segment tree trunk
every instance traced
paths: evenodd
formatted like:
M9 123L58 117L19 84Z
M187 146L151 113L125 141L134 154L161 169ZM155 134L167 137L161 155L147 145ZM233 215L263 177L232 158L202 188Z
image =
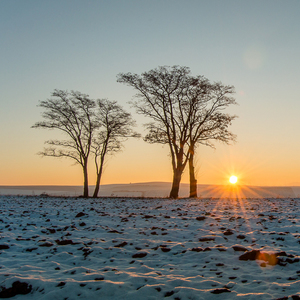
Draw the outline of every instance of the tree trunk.
M197 198L197 181L195 177L194 159L194 150L192 147L190 151L189 164L189 170L190 188L190 198Z
M101 154L100 159L100 165L98 169L97 159L97 155L95 158L96 169L97 175L96 183L94 192L93 197L93 198L97 198L98 197L98 193L100 188L100 183L103 169L104 161L105 156L107 147L106 148L107 143L106 141L105 146L105 151Z
M97 176L95 188L93 195L93 198L97 198L98 196L98 194L100 186L100 182L101 176L100 174L97 174Z
M177 199L178 198L180 182L181 180L182 170L177 168L177 169L174 170L173 176L173 180L172 187L170 192L170 196L169 197L173 199Z
M83 196L84 198L88 198L89 197L88 184L88 176L87 163L87 159L86 159L83 166L84 180L84 191Z
M93 196L93 198L97 198L98 197L98 193L100 188L100 183L102 172L103 167L103 163L101 163L100 169L98 173L97 172L97 176L95 188Z

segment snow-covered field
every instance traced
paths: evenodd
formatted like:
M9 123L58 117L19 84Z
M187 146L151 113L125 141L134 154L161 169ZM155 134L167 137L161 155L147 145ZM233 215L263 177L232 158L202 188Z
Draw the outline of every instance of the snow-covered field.
M14 299L221 299L300 299L300 224L299 199L241 199L237 200L223 199L181 199L177 200L161 199L91 199L0 196L0 298L14 296Z

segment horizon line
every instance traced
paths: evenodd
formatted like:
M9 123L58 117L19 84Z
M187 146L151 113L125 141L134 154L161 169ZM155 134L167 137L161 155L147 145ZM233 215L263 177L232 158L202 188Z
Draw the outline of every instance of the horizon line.
M241 184L229 184L231 183L225 184L203 184L199 183L201 184L197 184L197 186L230 186L235 187L233 186L240 187L246 186L249 187L300 187L300 182L297 186L297 184L293 185L261 185ZM52 184L36 184L38 185L32 184L15 184L13 185L0 185L0 188L15 187L83 187L83 185L72 185ZM122 183L118 183L100 184L100 186L121 185L142 184L172 184L172 182L162 181L150 181L148 182L136 182ZM189 185L189 183L183 182L179 184ZM89 185L89 187L95 187L95 185Z

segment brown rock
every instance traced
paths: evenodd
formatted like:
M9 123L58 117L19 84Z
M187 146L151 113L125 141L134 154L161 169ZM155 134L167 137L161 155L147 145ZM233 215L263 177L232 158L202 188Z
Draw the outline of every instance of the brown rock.
M25 282L15 281L10 288L1 287L0 298L10 298L15 296L19 294L24 295L25 295L31 292L32 288L32 286Z
M139 252L137 253L133 255L132 254L132 258L142 258L148 255L147 254L146 252Z

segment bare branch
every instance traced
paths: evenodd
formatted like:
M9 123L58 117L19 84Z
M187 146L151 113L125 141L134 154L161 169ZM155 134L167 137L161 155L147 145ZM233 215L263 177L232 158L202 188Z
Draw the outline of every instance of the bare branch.
M89 96L78 92L72 91L54 90L51 99L40 101L38 106L44 109L42 116L44 120L36 123L31 128L54 129L60 131L68 138L62 141L54 140L45 142L52 147L44 149L44 151L39 153L40 155L60 158L65 157L73 159L77 163L81 165L84 173L84 196L88 197L88 176L87 167L92 141L92 137L97 126L94 113L96 105L95 101L89 98Z
M228 131L228 127L235 117L226 115L221 112L231 104L237 104L231 95L235 92L233 86L225 86L218 82L212 84L204 76L191 76L189 68L177 66L170 67L166 66L162 66L139 75L130 73L122 73L118 75L118 82L126 84L134 88L137 92L135 97L139 100L130 102L138 113L153 120L145 125L148 132L144 138L145 141L151 143L168 144L170 151L172 161L173 175L173 185L170 197L177 198L181 175L197 143L207 145L213 147L212 139L227 143L234 140L235 136Z

